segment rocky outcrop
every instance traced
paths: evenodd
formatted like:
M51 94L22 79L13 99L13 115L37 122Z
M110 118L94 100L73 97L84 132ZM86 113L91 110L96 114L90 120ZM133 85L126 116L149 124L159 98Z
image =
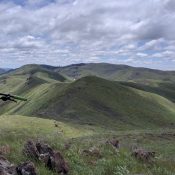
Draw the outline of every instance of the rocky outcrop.
M28 156L28 157L32 157L43 162L47 168L54 171L58 173L67 174L69 170L67 162L64 159L61 153L57 151L53 150L54 149L50 147L50 145L40 142L38 142L28 141L25 145L23 150L24 154Z
M21 164L17 166L14 165L9 162L6 158L1 155L0 156L0 175L37 175L35 166L34 165L32 162L26 162Z

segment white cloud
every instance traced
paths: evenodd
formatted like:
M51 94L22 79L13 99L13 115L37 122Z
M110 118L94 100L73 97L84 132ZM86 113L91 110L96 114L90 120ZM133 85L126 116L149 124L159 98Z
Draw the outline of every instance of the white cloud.
M149 55L145 53L137 53L136 55L139 57L147 57Z
M12 1L8 0L8 2L4 1L0 3L0 58L3 62L8 64L13 61L15 66L31 62L62 65L80 62L97 62L104 61L116 62L131 63L135 65L147 62L151 62L151 58L157 58L157 60L163 60L167 59L168 63L164 66L166 70L171 63L171 69L174 59L175 46L174 48L175 38L174 32L175 30L175 11L174 0L149 0L145 1L139 0L102 0L54 0L50 1L42 0L29 0L24 3L15 4L15 0Z

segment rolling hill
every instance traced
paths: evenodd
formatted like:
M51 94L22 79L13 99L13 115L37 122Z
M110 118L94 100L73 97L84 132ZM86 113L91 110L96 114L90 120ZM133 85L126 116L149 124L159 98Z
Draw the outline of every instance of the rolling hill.
M54 81L54 80L58 81L63 82L67 79L66 78L58 73L50 70L48 68L44 68L44 66L37 65L33 64L34 65L29 65L23 66L10 72L9 74L8 72L8 76L20 76L37 77L43 79L49 82L50 81ZM5 74L4 76L6 76Z
M127 66L99 64L94 67L91 65L81 64L61 68L44 65L27 65L4 74L0 76L0 92L10 93L26 97L29 101L16 103L0 101L0 146L7 145L13 150L6 156L11 163L18 164L26 160L33 161L39 174L46 175L57 174L49 170L42 164L29 158L22 154L23 147L27 140L31 139L44 141L60 152L68 163L70 170L70 175L82 174L85 175L94 174L98 175L115 174L125 175L129 174L160 175L167 175L174 174L175 170L174 166L175 122L175 91L174 72L165 72L153 70L132 68ZM156 152L156 158L150 163L140 161L131 156L131 148L137 147ZM73 66L83 67L90 66L94 70L84 73L84 68L81 68L81 75L74 77L69 69ZM117 139L120 143L120 149L116 151L114 147L105 143L111 139ZM85 155L84 151L96 149L101 156L91 155ZM113 74L111 71L113 66L120 68L123 70ZM136 77L132 75L130 69L139 73ZM68 73L64 73L63 69L67 69ZM106 72L104 71L105 66Z
M131 82L121 82L121 84L131 87L141 90L148 92L150 92L158 94L166 98L175 103L175 83L173 82L162 82L164 81L154 84L150 84L148 85L142 84Z
M140 68L132 67L124 65L118 65L103 63L90 63L88 64L78 64L62 67L55 69L54 67L54 70L64 75L73 79L78 79L82 77L89 76L96 76L107 79L117 81L125 81L140 82L145 84L150 83L155 83L155 81L175 81L175 71L163 71L145 68Z
M175 82L175 71L164 71L145 68L141 68L133 67L125 65L119 65L104 63L82 63L80 64L75 64L67 66L61 67L57 67L46 65L35 65L37 64L26 65L14 70L10 71L9 75L35 75L39 77L46 77L57 80L61 81L70 80L74 81L83 77L90 76L94 76L102 78L109 80L116 81L133 82L150 85L151 84L155 84L161 82Z
M123 129L128 128L135 129L133 128L162 127L173 127L175 122L175 104L169 99L155 92L137 88L138 87L132 87L127 84L126 85L119 82L112 81L92 76L83 77L76 81L70 82L68 81L59 74L41 66L33 65L25 66L1 77L1 81L0 91L9 91L15 94L25 96L29 99L28 102L16 104L10 103L5 103L1 104L0 114L15 114L31 116L37 116L45 118L50 118L58 120L68 121L74 123L93 125L97 125L103 127ZM5 83L3 78L6 78ZM62 80L67 82L62 82Z

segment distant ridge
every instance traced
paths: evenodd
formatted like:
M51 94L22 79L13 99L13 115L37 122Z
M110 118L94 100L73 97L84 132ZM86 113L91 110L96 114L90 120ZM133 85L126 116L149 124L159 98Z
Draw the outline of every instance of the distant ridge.
M8 68L0 68L0 74L2 74L10 72L12 69Z
M127 81L142 82L144 83L145 81L149 82L157 80L158 81L166 80L167 81L175 81L175 71L163 71L154 69L133 67L126 65L118 65L106 63L90 63L84 64L86 63L82 63L78 64L75 64L63 67L59 67L53 70L60 73L61 74L73 79L78 79L87 76L96 76L107 79L111 80L120 81Z
M156 81L171 81L175 82L175 71L166 71L153 69L137 67L133 67L126 65L120 65L105 63L81 63L77 64L73 64L65 66L59 66L61 67L46 65L41 65L33 64L25 65L21 67L14 70L10 71L10 75L19 72L31 73L34 71L42 70L43 71L48 72L52 74L58 74L70 80L76 80L83 77L90 76L95 76L106 79L116 81L134 82L146 84L154 83ZM4 70L3 73L5 73Z

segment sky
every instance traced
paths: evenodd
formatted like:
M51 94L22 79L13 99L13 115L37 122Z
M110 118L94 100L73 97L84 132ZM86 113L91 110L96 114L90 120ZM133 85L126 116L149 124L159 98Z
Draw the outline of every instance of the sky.
M85 0L0 0L0 67L15 68L25 64L47 64L57 66L62 66L70 64L97 62L104 62L118 64L125 64L138 67L144 67L167 70L175 70L175 0Z

